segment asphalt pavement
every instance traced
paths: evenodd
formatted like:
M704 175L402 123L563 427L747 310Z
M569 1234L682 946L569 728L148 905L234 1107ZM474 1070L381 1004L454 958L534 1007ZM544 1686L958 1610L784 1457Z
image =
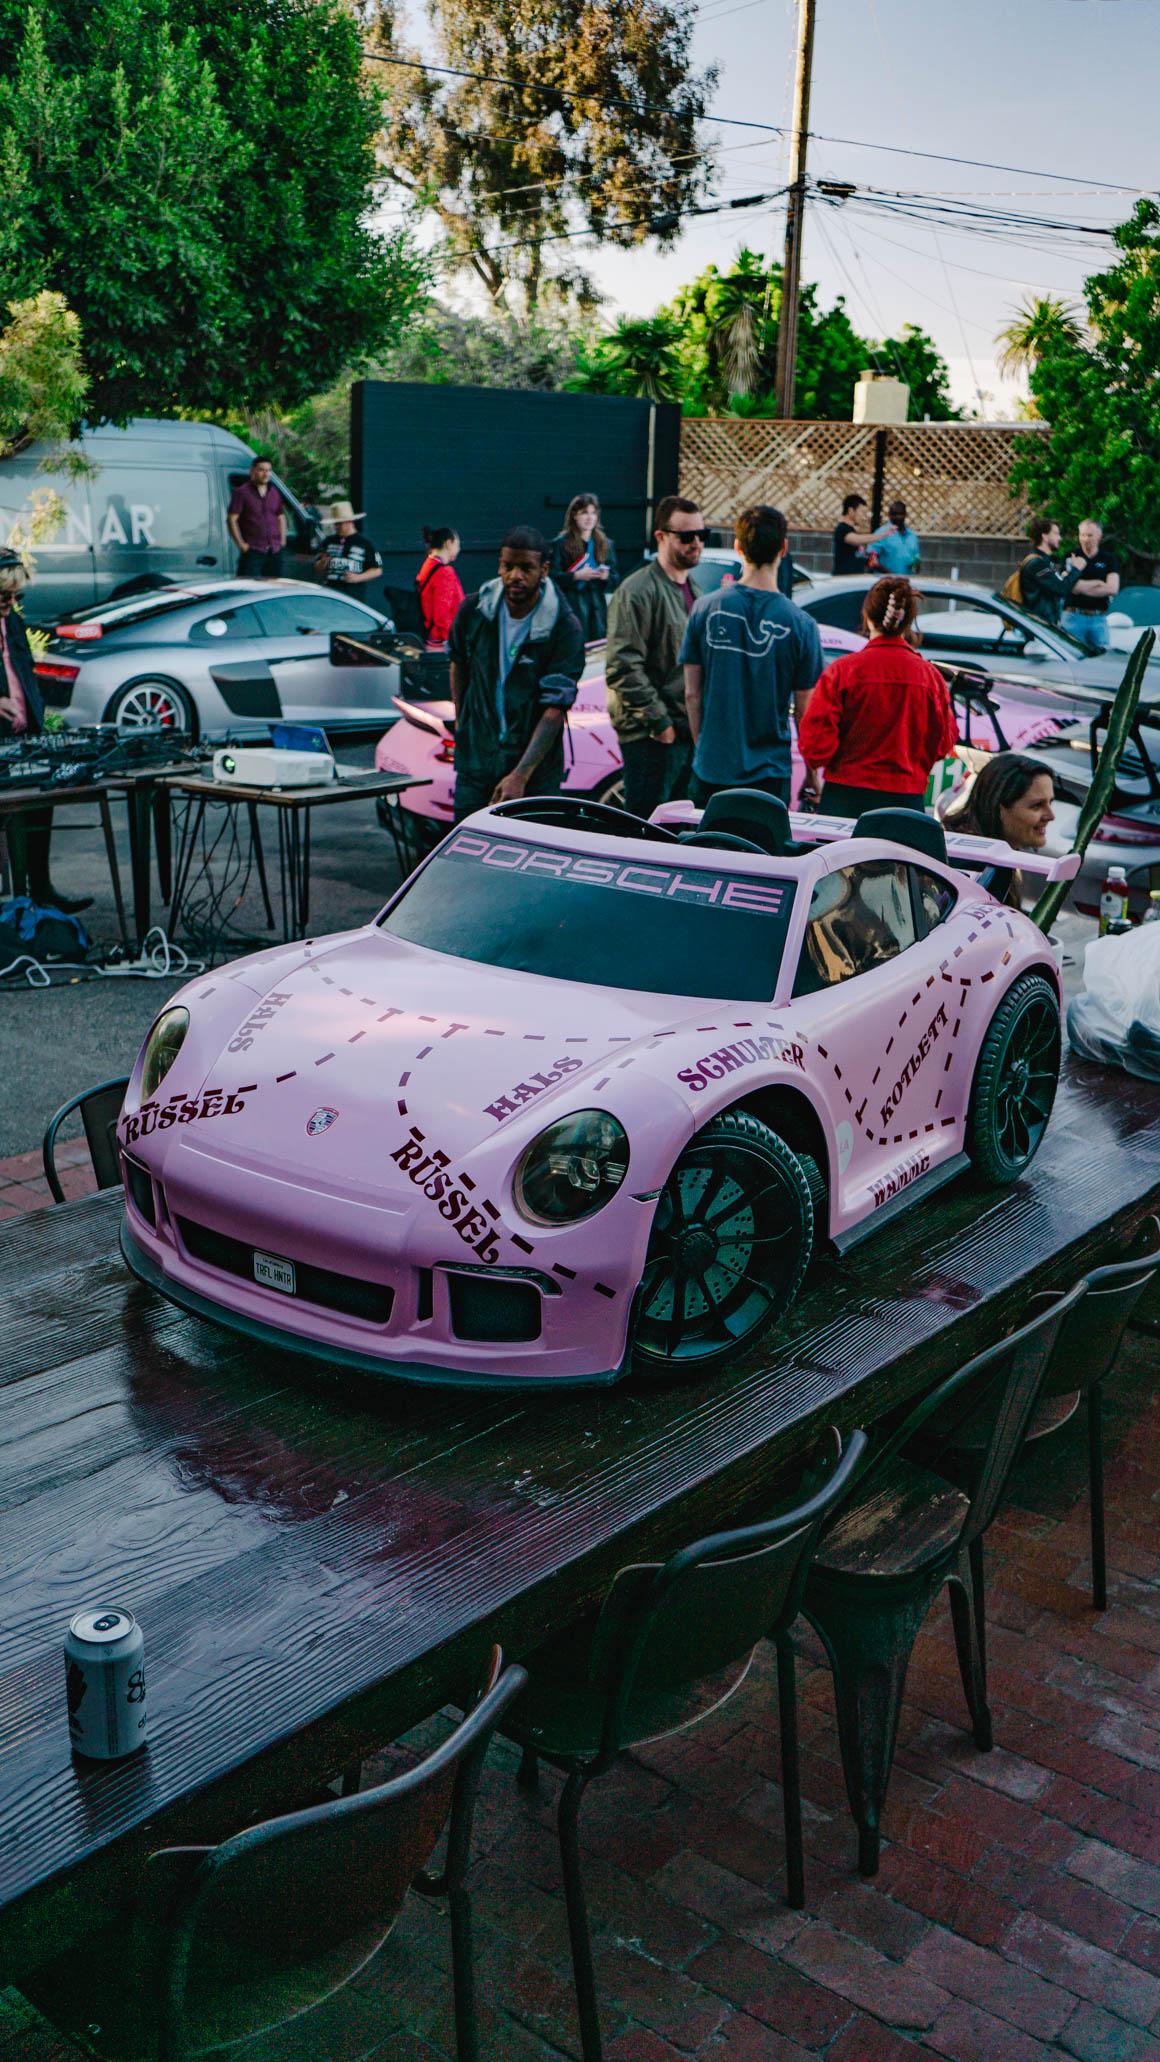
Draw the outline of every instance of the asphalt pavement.
M57 976L51 989L33 989L7 981L0 986L0 1159L38 1146L49 1117L60 1104L94 1084L129 1072L143 1037L166 1000L190 975L177 967L156 979L118 974ZM393 844L370 801L320 809L313 819L310 934L323 935L367 922L380 909L400 879ZM119 934L100 830L93 826L91 804L60 813L53 841L51 873L64 895L94 894L94 906L81 918L95 943L113 946ZM254 871L248 874L223 833L208 869L216 890L214 901L195 877L187 908L213 938L227 922L233 943L248 935L252 949L275 942L280 933L268 931ZM1068 996L1082 986L1082 946L1095 932L1095 922L1067 911L1056 927L1065 949L1064 984ZM276 915L279 921L276 830L267 811L262 826ZM122 804L113 806L126 896L129 890L128 845ZM338 756L344 765L370 767L372 746L342 747ZM228 817L223 807L210 838ZM164 921L165 909L155 907L155 917ZM86 828L64 828L80 820Z
M176 968L156 979L129 975L56 975L51 989L35 989L7 980L0 985L0 1159L39 1145L48 1117L64 1102L94 1084L128 1072L148 1028L168 997L183 985L190 973ZM400 879L392 841L378 821L373 800L320 809L313 818L310 923L313 936L365 923L380 909ZM90 803L59 812L54 830L51 865L54 883L64 895L93 894L94 904L80 919L95 944L113 947L120 937L102 838ZM227 917L233 941L248 934L254 949L276 942L281 931L268 931L254 871L246 882L224 835L211 862L217 909L195 877L188 907L214 933ZM280 924L277 872L277 833L269 811L261 819L276 921ZM113 808L125 895L129 897L128 844L124 805L115 801ZM370 768L373 746L340 747L341 764ZM164 923L166 911L155 903L154 918Z

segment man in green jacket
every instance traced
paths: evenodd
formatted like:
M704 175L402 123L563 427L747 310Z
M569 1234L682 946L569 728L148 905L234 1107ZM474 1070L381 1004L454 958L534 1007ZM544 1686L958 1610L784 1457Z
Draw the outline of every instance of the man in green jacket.
M656 508L656 557L627 578L610 598L606 650L606 691L608 708L624 762L625 804L630 813L647 818L661 802L685 792L691 767L692 747L685 705L683 670L678 660L688 616L700 590L689 576L699 561L707 533L695 502L670 494Z
M563 729L586 660L581 626L545 572L549 549L540 532L523 525L509 532L500 547L498 577L464 598L454 618L448 643L452 695L457 715L455 747L456 776L454 805L456 821L476 810L517 797L558 793L564 778Z

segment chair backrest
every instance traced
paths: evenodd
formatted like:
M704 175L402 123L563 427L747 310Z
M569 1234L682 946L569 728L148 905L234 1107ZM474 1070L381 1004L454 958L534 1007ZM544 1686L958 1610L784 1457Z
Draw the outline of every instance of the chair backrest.
M1089 1272L1087 1295L1068 1315L1059 1333L1043 1385L1043 1395L1084 1394L1109 1374L1133 1309L1160 1269L1160 1221L1151 1216L1134 1239L1132 1256Z
M709 1536L679 1551L663 1564L641 1564L620 1569L607 1595L594 1632L589 1665L590 1683L610 1699L602 1753L615 1752L623 1737L632 1699L709 1677L750 1651L763 1636L792 1621L798 1609L813 1544L822 1524L860 1464L867 1445L865 1433L856 1430L824 1485L795 1507L762 1524Z
M751 838L720 827L716 826L710 828L701 828L681 834L680 841L683 845L707 846L765 856L763 848Z
M66 1103L54 1113L44 1135L42 1155L46 1178L54 1200L59 1203L65 1200L55 1163L55 1144L60 1125L74 1111L80 1111L91 1160L99 1190L118 1186L121 1178L116 1139L116 1125L130 1077L124 1077L103 1083Z
M749 839L762 850L774 856L791 856L796 849L787 805L778 797L762 790L739 787L721 791L711 796L705 807L700 822L701 831L720 830Z
M502 1656L495 1649L479 1702L447 1740L418 1766L371 1790L268 1821L204 1853L191 1872L180 1869L181 1851L165 1851L151 1858L159 1895L150 1895L149 1869L138 1904L135 1967L147 1969L151 1960L149 1930L162 1934L164 2062L181 2062L207 2047L253 2036L308 2010L356 1976L390 1932L412 1881L424 1867L450 1814L450 1843L465 1855L478 1770L499 1717L527 1682L524 1670L514 1667L501 1674ZM175 1874L186 1878L175 1900L171 1892Z
M948 859L945 832L941 823L921 811L902 808L882 807L863 812L856 821L854 833L855 838L875 838L912 848L945 865Z

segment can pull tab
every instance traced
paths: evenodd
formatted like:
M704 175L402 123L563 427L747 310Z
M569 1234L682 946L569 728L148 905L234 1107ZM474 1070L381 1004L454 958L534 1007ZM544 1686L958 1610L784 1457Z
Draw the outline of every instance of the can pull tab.
M102 1632L114 1630L122 1622L120 1613L107 1613L93 1621L93 1630Z

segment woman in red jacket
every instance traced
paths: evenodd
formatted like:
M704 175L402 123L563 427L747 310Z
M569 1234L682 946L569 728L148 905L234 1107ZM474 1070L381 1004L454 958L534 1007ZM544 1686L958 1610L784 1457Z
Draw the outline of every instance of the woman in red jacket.
M843 655L823 672L813 690L798 732L799 748L807 766L806 791L817 790L819 769L826 771L819 808L827 814L853 818L874 807L895 806L923 810L931 768L957 744L957 729L946 685L935 667L920 656L908 636L918 610L919 596L905 577L884 577L869 590L863 608L863 626L870 641L860 652Z
M464 598L464 590L453 563L460 550L459 535L447 525L431 529L425 526L422 533L428 553L415 579L429 649L441 649L446 646L457 609Z

